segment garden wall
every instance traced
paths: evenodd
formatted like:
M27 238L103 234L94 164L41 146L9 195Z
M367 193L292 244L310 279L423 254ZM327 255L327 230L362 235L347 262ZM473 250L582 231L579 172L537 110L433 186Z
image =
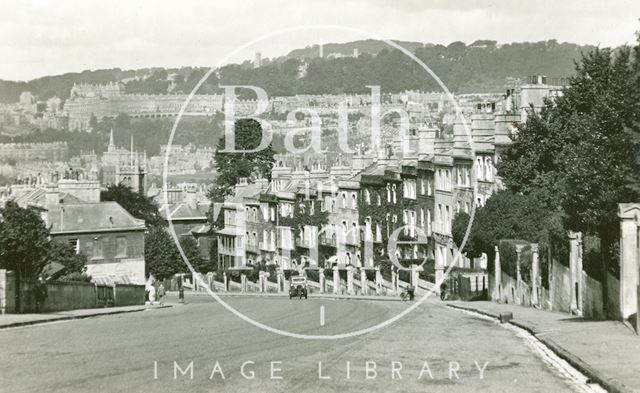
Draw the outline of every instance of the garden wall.
M550 295L552 302L551 306L554 311L571 312L571 285L570 272L568 268L554 261L552 271L552 279L550 285L551 286L550 291L552 292Z
M47 296L40 312L54 312L78 309L84 309L115 306L143 305L145 301L145 287L141 285L117 285L113 287L83 282L46 281ZM30 281L24 281L20 283L19 297L21 302L19 311L16 305L16 282L14 273L0 270L0 307L4 299L4 313L36 313L36 303L34 293L36 282Z

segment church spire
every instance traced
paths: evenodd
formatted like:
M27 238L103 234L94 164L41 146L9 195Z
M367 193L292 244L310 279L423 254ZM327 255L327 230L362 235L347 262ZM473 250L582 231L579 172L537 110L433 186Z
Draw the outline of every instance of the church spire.
M110 138L108 147L108 151L111 151L115 150L114 138L113 134L113 130L111 127L110 134Z

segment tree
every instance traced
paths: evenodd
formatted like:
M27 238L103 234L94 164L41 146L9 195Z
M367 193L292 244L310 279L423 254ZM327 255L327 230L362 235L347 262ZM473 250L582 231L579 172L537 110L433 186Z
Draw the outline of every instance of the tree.
M246 178L250 181L256 177L270 177L274 162L274 152L271 145L257 152L248 153L238 152L223 152L226 145L226 137L224 133L218 142L215 158L215 164L217 171L216 187L211 189L210 196L213 202L222 202L225 196L229 195L232 191L239 178ZM258 148L262 139L263 131L259 122L253 119L240 119L235 122L235 150L249 150Z
M152 274L157 280L162 280L182 271L187 270L175 244L169 233L163 227L151 227L145 235L145 257L146 275Z
M147 227L166 226L165 221L159 212L157 203L150 198L135 192L129 187L121 183L116 185L110 185L107 190L101 192L101 201L114 201L119 204L133 216L138 219L143 219Z
M196 240L191 236L184 236L180 238L180 245L188 260L196 272L203 273L207 273L213 270L208 260L202 257L201 253L198 247Z
M483 207L477 208L467 242L463 250L469 257L479 257L483 252L487 255L490 266L495 258L495 247L503 240L521 240L532 243L539 243L542 255L552 240L563 230L559 223L561 213L549 210L545 202L536 194L518 194L508 190L501 190L491 196ZM469 223L470 215L460 211L455 217L452 227L452 235L455 245L460 247Z
M34 208L22 208L13 201L8 201L4 208L0 208L0 266L7 269L15 270L21 279L31 280L38 278L47 262L49 246L49 232L39 214Z
M564 213L564 223L568 229L598 235L601 241L601 281L606 294L608 265L612 257L610 252L612 242L618 235L617 203L636 201L639 195L637 189L639 169L638 162L639 146L638 142L640 110L638 103L640 95L639 83L640 77L639 59L632 60L629 48L624 47L615 53L609 49L597 49L583 56L576 66L576 76L571 79L562 96L547 104L540 116L533 115L520 127L512 145L507 150L497 168L511 190L529 193L540 190L547 195L547 203L553 208L560 208ZM634 51L640 53L637 46Z
M454 243L459 250L462 245L468 227L470 222L470 215L463 211L459 211L455 216L452 225L452 236ZM477 251L470 244L474 238L472 235L474 231L471 231L462 251L467 253L471 257L479 256Z
M65 267L65 275L73 274L77 273L82 275L86 270L86 266L87 258L85 254L77 253L74 247L67 243L55 240L52 240L49 245L47 259L49 263L59 263Z
M41 274L46 264L49 246L49 232L39 214L34 208L22 208L13 201L8 201L4 208L0 208L0 268L16 271L16 292L20 293L21 281L26 280L34 280ZM20 310L20 296L16 302L17 309Z

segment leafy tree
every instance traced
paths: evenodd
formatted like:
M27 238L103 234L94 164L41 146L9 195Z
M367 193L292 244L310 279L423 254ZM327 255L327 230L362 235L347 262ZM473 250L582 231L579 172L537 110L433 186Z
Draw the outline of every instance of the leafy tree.
M257 152L248 153L236 152L223 152L226 144L226 138L223 134L218 143L217 150L215 157L215 164L218 176L215 186L211 189L210 196L213 202L219 202L223 201L225 196L229 195L232 191L233 186L237 183L239 178L246 178L250 180L257 176L262 176L269 177L274 163L274 151L270 146ZM253 119L240 119L235 122L235 150L249 150L258 148L262 138L262 128L259 122Z
M58 281L77 282L91 282L91 276L90 276L85 273L76 272L72 272L72 273L65 274L58 278Z
M640 66L638 57L632 57L630 48L624 47L615 52L609 49L597 49L583 56L576 66L576 75L560 97L547 104L540 116L530 116L514 138L514 143L507 149L498 168L507 186L514 190L529 193L539 190L547 195L547 203L553 208L562 208L564 225L569 229L589 234L596 234L600 239L601 264L599 277L603 285L603 292L608 291L606 275L615 265L612 245L618 236L617 203L637 201L640 168L638 159L640 130L638 122L640 115ZM637 56L640 50L637 45L633 50ZM605 309L608 302L603 298Z
M161 280L172 276L177 273L189 271L172 237L164 227L151 227L145 235L145 258L147 274L151 274L157 279ZM180 245L188 260L196 272L206 273L212 270L211 266L207 260L203 258L194 238L189 236L184 236L180 238Z
M565 238L560 221L560 213L556 211L551 211L543 200L536 194L518 194L508 190L501 190L491 196L483 207L477 209L467 242L463 250L470 257L479 257L483 252L487 255L490 269L495 257L495 248L502 240L520 240L532 243L539 243L541 256L546 255L547 247L558 237ZM455 216L452 228L452 236L456 245L460 247L470 219L468 214L461 212ZM547 258L541 258L542 271L546 271ZM515 268L507 267L507 271L515 271Z
M46 264L49 246L49 232L39 214L34 208L22 208L13 201L8 201L4 208L0 208L0 268L16 271L16 290L20 293L21 281L26 280L34 280L41 274ZM20 300L18 296L16 307L20 309Z
M184 236L180 238L180 244L188 260L193 267L195 271L201 273L205 273L209 272L213 270L211 265L208 260L202 257L201 253L194 238L190 236ZM186 265L185 267L183 263L184 269L186 271Z
M157 279L162 280L182 271L187 270L175 244L169 233L163 227L154 226L149 229L145 236L145 255L146 275L151 274Z
M52 240L49 245L48 254L47 258L49 262L55 262L65 266L65 275L74 274L83 274L86 270L87 256L81 253L77 253L74 247L67 243L60 241Z
M147 227L165 226L166 222L162 217L159 212L157 203L150 198L140 193L135 192L128 186L121 183L116 185L110 185L107 190L101 192L101 201L114 201L118 203L133 216L138 219L144 219Z
M8 201L4 208L0 208L0 266L7 269L15 270L21 279L29 280L36 279L46 265L49 247L49 232L37 211L31 208L22 208L13 201Z
M460 249L470 221L470 215L463 211L459 211L455 216L453 221L451 230L454 243ZM470 244L473 238L472 233L474 232L470 232L470 236L468 238L464 248L462 251L467 253L467 255L472 256L477 256L477 251Z
M576 66L576 73L563 95L548 103L540 116L530 116L514 138L514 143L507 149L498 168L508 187L515 191L530 193L537 189L545 193L550 206L564 210L564 223L568 229L590 234L597 234L601 241L601 276L603 287L607 282L605 274L612 259L611 246L619 231L616 212L618 203L636 201L639 195L637 189L639 169L638 156L640 149L638 144L640 108L638 104L639 96L640 65L630 54L630 49L625 47L614 53L611 49L597 49L585 55Z

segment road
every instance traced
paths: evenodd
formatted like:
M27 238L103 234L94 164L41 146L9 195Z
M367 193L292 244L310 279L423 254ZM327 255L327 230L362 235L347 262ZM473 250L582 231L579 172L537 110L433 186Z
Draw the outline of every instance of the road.
M4 330L0 331L0 391L9 392L306 392L572 392L576 387L546 364L515 334L492 323L445 307L440 302L430 301L392 325L377 331L356 337L337 340L304 340L281 336L260 329L243 321L206 296L188 298L188 304L169 308ZM410 305L399 302L332 300L315 299L290 301L282 298L225 298L234 307L268 326L310 335L343 333L368 327L396 315ZM320 323L320 309L324 305L324 327ZM193 380L188 366L193 361ZM479 370L488 361L481 377Z

